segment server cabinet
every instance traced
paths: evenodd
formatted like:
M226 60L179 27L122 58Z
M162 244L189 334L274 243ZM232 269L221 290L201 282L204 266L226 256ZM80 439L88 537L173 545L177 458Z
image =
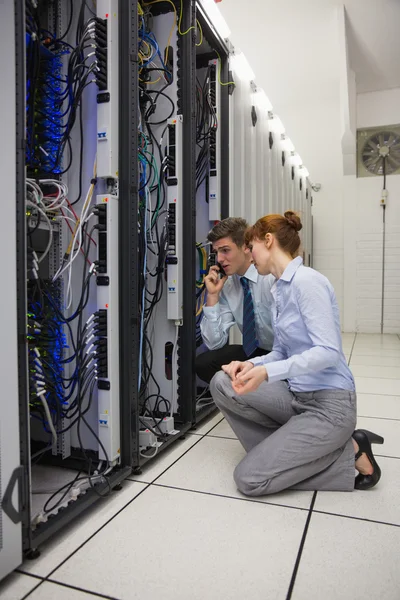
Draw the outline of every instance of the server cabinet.
M17 211L15 199L20 191L17 187L17 177L19 183L24 164L20 162L22 138L21 129L24 119L23 106L20 101L20 83L24 73L15 69L19 59L20 45L15 46L14 41L19 30L22 14L20 2L16 3L15 10L12 2L1 2L0 36L4 50L0 54L0 71L2 75L3 92L0 98L0 117L2 136L8 143L3 145L0 167L1 181L6 182L1 223L0 245L3 258L3 292L1 296L2 336L2 354L0 367L3 390L0 401L1 410L0 429L0 580L4 577L22 562L22 530L20 505L22 478L22 468L20 459L19 410L18 384L17 311Z

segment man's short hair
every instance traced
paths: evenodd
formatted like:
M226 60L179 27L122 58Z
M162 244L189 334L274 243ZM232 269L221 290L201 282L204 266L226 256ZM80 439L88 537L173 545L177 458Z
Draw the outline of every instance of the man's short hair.
M245 243L245 233L248 227L248 224L246 220L242 218L229 217L221 221L212 228L208 234L207 238L212 244L221 239L229 236L237 246L241 248Z

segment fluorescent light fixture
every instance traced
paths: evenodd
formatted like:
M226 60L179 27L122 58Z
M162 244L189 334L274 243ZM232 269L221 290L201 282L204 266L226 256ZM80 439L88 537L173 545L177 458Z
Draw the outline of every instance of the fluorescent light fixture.
M265 93L262 89L258 88L253 94L252 96L254 105L261 110L268 112L272 111L272 105L269 99Z
M240 79L250 81L254 79L255 75L248 62L246 58L242 52L239 52L232 55L232 68L234 72L238 75Z
M211 22L222 38L225 39L229 37L231 32L226 22L219 9L216 5L214 0L201 0L201 3L206 11Z
M270 132L275 133L281 135L285 133L285 128L282 122L278 116L271 112L269 114L269 120L268 124Z
M295 150L295 148L292 142L289 137L283 134L281 136L281 146L284 151L290 152L294 152Z
M307 168L303 165L300 165L299 170L300 176L305 178L309 177L309 172Z
M301 164L302 166L302 160L300 156L295 152L291 152L290 159L289 158L291 166L296 166L300 167Z

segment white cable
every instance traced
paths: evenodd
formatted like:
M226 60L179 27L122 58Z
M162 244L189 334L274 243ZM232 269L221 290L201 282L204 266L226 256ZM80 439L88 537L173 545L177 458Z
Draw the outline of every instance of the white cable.
M94 214L95 213L91 213L87 219L85 218L80 221L74 237L74 246L77 244L79 245L75 251L73 246L71 250L67 265L61 265L59 269L53 278L53 282L61 276L66 270L71 268L72 264L78 255L80 251L82 244L82 228L83 224L87 223ZM85 211L85 217L87 212Z
M37 205L29 200L26 200L26 205L34 208L41 213L41 214L45 219L47 222L49 229L49 240L46 248L40 258L38 258L38 263L42 262L49 252L53 241L53 230L52 225L46 213Z
M153 454L146 454L140 451L140 456L147 458L151 458L155 457L158 451L158 446L156 446Z
M47 418L49 426L50 429L53 437L53 441L56 445L57 443L57 434L53 424L50 412L47 401L45 397L45 390L41 390L37 395L40 399L43 405Z
M66 299L67 302L66 307L68 309L71 307L73 298L72 293L72 264L76 258L79 254L82 246L82 228L81 226L79 236L79 243L75 253L72 248L68 264L60 273L60 276L63 271L68 269L68 279ZM83 222L87 223L93 215L95 213L91 213L88 218Z
M76 223L76 219L71 218L64 215L59 215L61 216L57 216L56 219L57 222L62 222L63 219L70 221L75 225Z

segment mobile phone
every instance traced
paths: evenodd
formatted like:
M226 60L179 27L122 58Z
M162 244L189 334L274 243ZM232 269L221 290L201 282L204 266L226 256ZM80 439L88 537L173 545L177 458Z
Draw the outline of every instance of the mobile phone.
M219 268L219 272L220 278L227 276L223 268L220 264L216 259L217 256L215 252L210 252L208 259L208 267L214 266L218 266Z

